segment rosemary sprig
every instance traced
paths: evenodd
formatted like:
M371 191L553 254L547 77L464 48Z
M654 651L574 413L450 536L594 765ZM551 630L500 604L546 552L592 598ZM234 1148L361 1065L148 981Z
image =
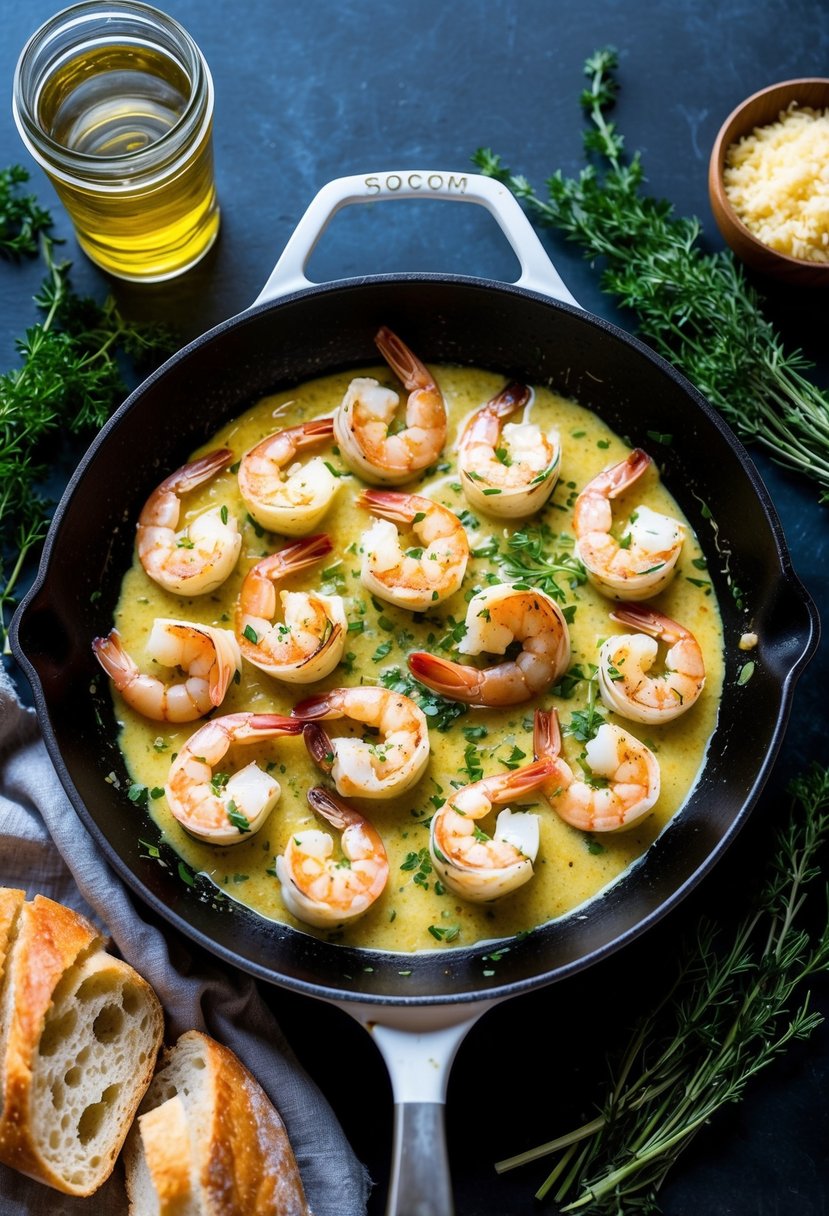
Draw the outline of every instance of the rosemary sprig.
M0 641L6 642L6 617L23 571L45 537L52 506L42 489L51 455L46 446L50 437L68 433L80 436L97 430L127 392L118 356L126 355L138 365L154 360L173 349L174 337L163 326L140 326L126 321L110 298L103 305L74 293L69 276L71 263L56 260L51 216L20 189L29 175L18 166L0 171L0 253L11 259L40 254L47 274L34 300L42 315L15 344L22 358L21 366L0 375Z
M704 918L680 955L677 978L656 1008L644 1017L617 1058L606 1095L595 1118L564 1135L495 1165L499 1173L558 1152L561 1158L535 1195L540 1199L553 1192L562 1211L597 1216L658 1212L657 1192L675 1161L701 1128L721 1107L740 1100L750 1080L797 1040L806 1040L824 1019L811 1010L806 980L829 969L828 888L817 856L829 833L829 769L816 766L791 783L793 803L786 823L778 833L768 869L752 907L731 932ZM817 912L819 928L810 930Z
M829 398L805 377L814 365L799 350L789 351L761 309L761 297L748 283L730 249L706 254L699 244L701 229L699 219L676 216L670 203L644 193L645 176L639 153L625 160L623 137L606 117L617 95L617 54L611 47L595 52L584 64L590 86L582 92L581 103L592 125L584 132L584 150L604 163L602 172L591 162L573 179L557 171L546 181L547 199L541 198L525 177L512 173L490 149L479 149L472 158L482 172L506 183L540 223L556 229L584 250L586 257L602 259L601 288L636 316L640 333L657 352L679 367L746 441L761 444L778 463L809 476L818 484L821 502L829 501Z

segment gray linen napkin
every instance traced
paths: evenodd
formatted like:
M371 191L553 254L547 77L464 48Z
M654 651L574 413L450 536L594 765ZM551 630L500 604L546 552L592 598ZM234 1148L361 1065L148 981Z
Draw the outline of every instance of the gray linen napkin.
M127 889L109 867L69 803L43 744L34 712L23 707L6 672L0 666L0 885L23 888L31 899L37 892L77 909L108 933L118 950L153 986L165 1009L168 1043L187 1029L200 1029L233 1049L267 1091L286 1124L314 1216L363 1216L371 1183L367 1173L353 1153L330 1106L296 1060L251 977L220 965L195 969L186 943L174 930L165 936L144 920ZM8 1216L122 1216L128 1209L120 1166L92 1199L72 1199L0 1165L0 1214Z

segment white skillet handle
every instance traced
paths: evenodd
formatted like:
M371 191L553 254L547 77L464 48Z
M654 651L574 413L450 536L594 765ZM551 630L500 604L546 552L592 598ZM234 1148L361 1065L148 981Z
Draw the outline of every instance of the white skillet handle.
M472 1025L495 1002L483 1001L471 1005L426 1007L415 1009L355 1005L338 1001L340 1007L360 1021L373 1037L383 1057L392 1083L394 1102L394 1138L386 1216L453 1216L454 1204L445 1135L444 1112L449 1073L458 1048Z
M522 272L515 285L537 291L562 302L579 307L559 275L515 197L502 183L480 174L419 170L347 176L331 181L318 192L298 224L254 305L265 303L313 285L306 275L306 268L312 252L334 215L347 205L405 198L450 200L482 205L493 215L517 257Z

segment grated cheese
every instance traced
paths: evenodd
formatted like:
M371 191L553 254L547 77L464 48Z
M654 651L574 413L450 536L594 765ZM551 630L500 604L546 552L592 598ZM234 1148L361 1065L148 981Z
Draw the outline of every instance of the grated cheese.
M794 102L781 112L776 122L760 127L730 146L727 152L724 170L724 185L727 197L739 218L756 237L772 249L790 256L820 262L829 262L829 113L799 106Z

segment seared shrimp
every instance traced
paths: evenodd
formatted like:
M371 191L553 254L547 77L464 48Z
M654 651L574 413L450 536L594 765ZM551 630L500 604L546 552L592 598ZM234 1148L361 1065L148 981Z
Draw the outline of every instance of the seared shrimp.
M542 507L554 489L560 469L560 435L554 430L544 433L538 425L529 421L514 423L503 421L529 403L533 391L527 386L512 382L473 415L465 427L458 444L458 466L465 496L472 507L501 518L516 518L530 515Z
M312 757L319 767L331 775L340 794L373 799L390 798L407 791L420 779L428 761L430 750L428 727L424 713L408 696L377 686L356 686L329 690L311 697L295 706L290 712L301 724L306 723L305 742ZM319 720L347 718L376 729L380 736L372 741L348 736L331 738L319 724Z
M241 667L241 655L232 631L166 618L156 618L146 643L146 653L151 660L169 669L181 668L188 677L183 681L166 682L157 676L140 672L136 663L124 649L120 635L115 628L106 636L93 639L92 648L99 662L129 706L147 718L178 723L196 720L220 705L235 674Z
M627 603L610 614L613 620L643 632L609 636L600 648L598 669L600 694L607 708L631 720L656 725L670 721L687 711L697 701L705 682L705 664L699 643L687 628L643 604ZM649 674L658 654L658 640L668 645L664 658L664 672L658 676Z
M239 556L241 540L236 520L227 514L227 507L216 507L203 512L177 532L181 510L180 496L205 483L226 467L234 457L229 449L218 449L181 467L165 479L149 497L139 517L137 532L138 555L147 574L167 591L183 596L207 594L220 586L231 573Z
M436 461L446 442L447 418L443 396L430 371L391 330L383 326L375 336L375 342L384 358L409 392L403 428L395 432L391 428L400 399L397 393L380 385L374 378L366 377L353 379L334 417L334 432L343 459L350 468L367 482L375 484L399 484L412 479Z
M326 535L322 534L295 542L257 562L245 576L236 608L236 634L243 657L259 669L276 678L291 683L306 683L320 679L329 674L341 659L347 630L347 621L342 597L324 595L320 593L280 591L283 620L276 623L277 597L275 583L320 560L332 551L332 543Z
M502 706L522 703L546 691L567 668L570 656L569 630L561 610L551 597L540 591L514 589L510 584L495 584L477 593L469 603L465 623L466 633L458 648L465 655L504 654L511 642L520 641L524 646L516 658L484 668L461 664L424 652L411 653L408 660L411 672L421 682L446 697L478 706Z
M317 927L332 927L355 919L364 914L384 890L389 875L389 864L382 838L370 822L355 809L321 786L308 790L307 799L312 808L341 833L342 859L333 858L333 839L326 831L302 828L291 833L284 854L276 858L276 870L285 906L296 918Z
M333 437L334 426L333 418L322 418L271 434L253 447L242 458L237 472L240 493L252 517L265 529L290 536L303 535L311 531L320 521L330 506L342 482L318 455L303 464L296 460L298 452L307 448L321 445Z
M356 502L379 516L361 537L362 557L361 580L368 590L379 597L401 607L422 612L454 594L461 587L469 556L469 543L465 528L455 513L426 497L397 491L363 490ZM416 542L412 547L402 548L397 524L410 528Z
M525 795L548 780L555 766L554 759L543 759L516 770L487 777L454 791L432 817L430 832L430 854L435 872L449 889L471 901L486 901L497 899L526 883L533 876L533 865L539 846L539 816L526 811L513 812L507 807L498 814L493 835L489 838L478 824L496 806Z
M657 759L647 746L618 726L605 722L585 745L584 760L593 777L577 776L560 754L561 738L557 712L536 710L534 733L534 750L537 757L554 759L554 768L543 788L550 805L564 821L579 830L593 832L626 830L635 826L651 811L660 794L660 771Z
M233 746L250 744L287 735L297 735L301 730L301 723L281 715L240 712L208 720L192 735L178 752L170 768L165 793L171 813L190 834L213 845L233 845L260 829L281 794L280 782L253 762L231 774L213 771Z
M664 589L673 577L684 539L684 526L675 519L641 504L632 512L619 540L612 535L612 500L636 482L651 464L651 458L641 449L634 449L624 460L602 471L583 488L575 503L573 521L576 538L575 551L585 567L588 579L601 592L611 598L626 600L650 598Z

